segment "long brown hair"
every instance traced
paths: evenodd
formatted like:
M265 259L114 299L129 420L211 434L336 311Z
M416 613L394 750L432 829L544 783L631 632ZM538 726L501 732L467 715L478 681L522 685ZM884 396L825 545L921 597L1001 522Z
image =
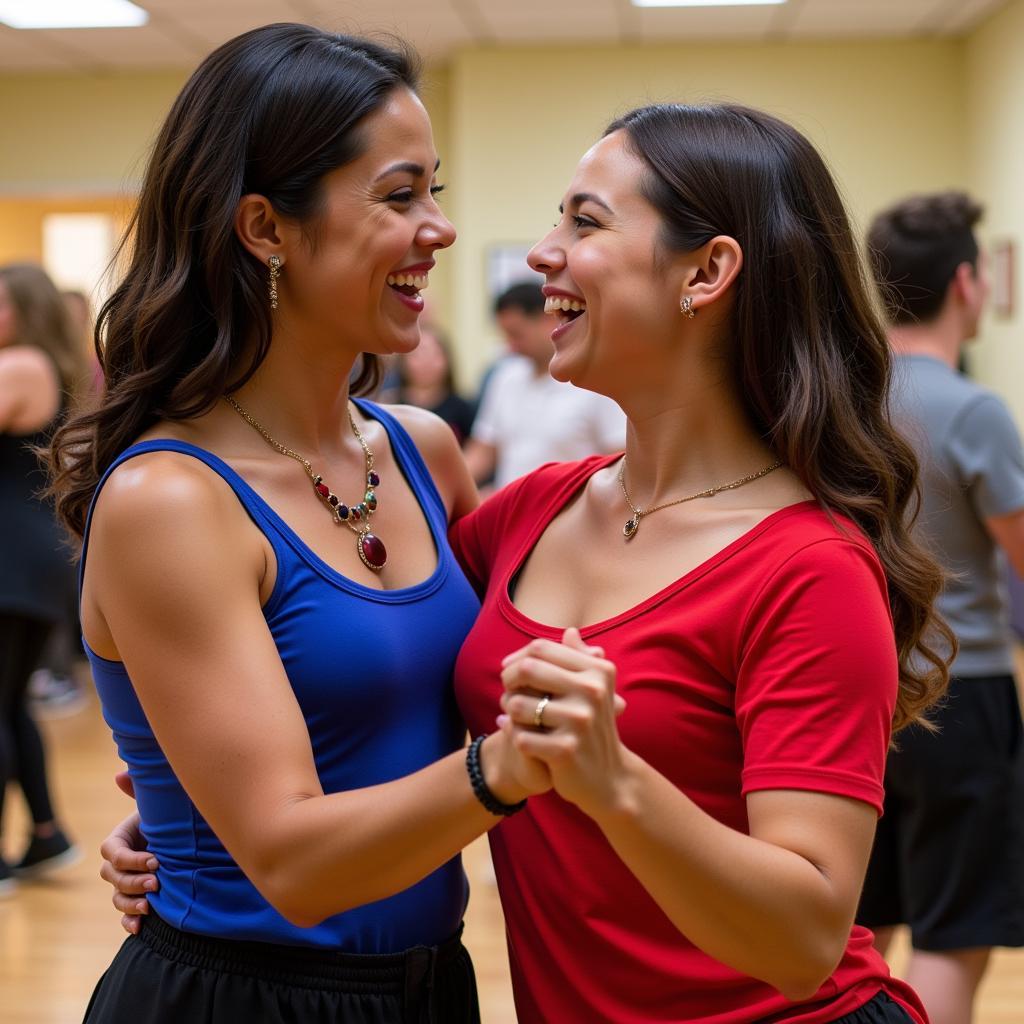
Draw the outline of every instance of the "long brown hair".
M891 422L888 405L892 353L874 310L858 250L839 193L822 158L801 132L765 113L734 104L701 106L659 105L637 109L612 123L605 134L621 130L649 170L641 188L663 218L663 243L672 251L691 252L721 233L737 239L744 252L744 266L735 284L730 353L739 393L755 427L825 509L852 518L872 541L886 573L900 664L899 690L894 720L896 730L918 720L945 690L955 638L933 607L945 579L937 562L915 541L909 531L918 506L918 462L911 448Z
M98 408L73 419L56 433L50 455L52 486L61 518L75 535L82 536L88 507L102 474L138 435L162 419L185 420L206 413L220 397L245 384L266 357L272 332L265 268L245 250L233 230L236 207L243 194L258 193L269 199L276 211L302 224L310 244L315 246L324 175L358 158L365 144L360 125L396 87L417 88L418 62L412 51L397 42L393 48L299 24L274 24L250 31L223 44L201 63L176 99L154 145L138 204L115 258L127 265L121 282L100 311L94 337L106 384ZM357 395L373 389L380 373L376 357L364 354L350 390Z
M0 267L0 280L6 288L14 311L16 330L14 344L38 347L48 355L56 367L66 403L73 403L81 395L88 376L88 367L82 347L63 298L51 279L41 267L30 263L12 263Z

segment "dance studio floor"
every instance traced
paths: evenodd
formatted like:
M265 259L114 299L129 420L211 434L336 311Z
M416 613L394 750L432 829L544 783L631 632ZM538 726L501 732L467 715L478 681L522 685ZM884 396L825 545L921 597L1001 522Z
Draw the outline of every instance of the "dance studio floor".
M48 881L21 885L12 896L0 900L0 1023L5 1024L78 1024L93 986L123 938L118 916L109 904L109 889L98 877L98 845L114 822L127 814L130 804L115 788L112 777L119 764L93 694L87 707L76 715L43 723L52 756L53 779L61 812L86 855L81 863ZM479 980L484 1024L515 1024L508 975L501 913L491 874L486 843L480 840L467 852L466 863L473 890L465 937L474 959ZM976 1024L1020 1024L1024 1019L1024 951L998 952L982 992ZM3 842L4 853L12 860L23 842L25 819L19 795L11 792ZM893 958L897 968L905 954L905 942L901 942Z

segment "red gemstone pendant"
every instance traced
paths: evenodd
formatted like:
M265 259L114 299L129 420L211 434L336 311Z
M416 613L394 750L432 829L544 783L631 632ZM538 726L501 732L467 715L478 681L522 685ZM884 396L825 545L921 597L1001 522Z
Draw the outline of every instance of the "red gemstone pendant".
M365 565L373 571L378 572L383 569L387 561L387 554L384 543L377 537L368 531L360 534L357 540L357 548L359 556Z

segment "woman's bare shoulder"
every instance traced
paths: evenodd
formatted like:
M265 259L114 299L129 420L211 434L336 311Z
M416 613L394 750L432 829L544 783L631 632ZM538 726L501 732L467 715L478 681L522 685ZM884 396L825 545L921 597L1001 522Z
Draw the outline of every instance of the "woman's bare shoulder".
M216 562L240 553L248 531L237 529L248 518L226 481L199 460L177 452L157 450L136 455L117 466L107 479L97 499L91 527L90 548L108 550L119 558L135 558L150 562L155 569L162 563L183 557L185 551L205 550Z
M423 457L429 471L445 501L450 519L455 520L477 506L479 497L455 434L448 424L430 411L410 405L389 406L390 411L409 434Z

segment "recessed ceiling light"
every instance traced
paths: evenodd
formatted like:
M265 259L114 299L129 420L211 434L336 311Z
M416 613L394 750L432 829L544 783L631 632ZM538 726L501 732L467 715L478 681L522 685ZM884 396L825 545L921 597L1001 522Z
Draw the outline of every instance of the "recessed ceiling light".
M696 7L728 6L779 5L787 2L787 0L631 0L633 6L647 8Z
M0 21L15 29L44 29L110 27L133 27L143 25L148 21L149 16L147 12L128 0L0 0Z

